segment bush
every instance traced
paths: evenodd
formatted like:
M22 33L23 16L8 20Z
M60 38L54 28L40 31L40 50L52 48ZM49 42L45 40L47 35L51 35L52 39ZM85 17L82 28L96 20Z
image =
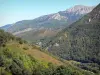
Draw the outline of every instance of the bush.
M0 56L0 67L3 67L4 65L4 60L3 56Z
M24 75L22 73L22 69L15 63L13 62L11 66L9 67L13 75Z
M30 49L27 47L22 48L25 50L26 50Z
M54 72L52 75L82 75L82 73L69 67L61 66L59 66Z

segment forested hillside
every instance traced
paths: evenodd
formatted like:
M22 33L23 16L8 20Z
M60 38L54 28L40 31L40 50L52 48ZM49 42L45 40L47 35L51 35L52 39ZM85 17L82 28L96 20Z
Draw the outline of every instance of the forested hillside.
M64 29L64 30L60 32L45 45L43 46L47 46L45 47L50 50L48 51L52 53L55 55L68 60L73 60L78 61L84 63L98 63L96 64L100 65L100 3L93 11L83 17L83 18L69 26L69 27ZM100 72L100 69L97 70Z
M95 74L89 71L82 70L82 69L77 67L72 64L71 64L66 61L66 63L65 63L46 53L41 51L42 50L38 47L33 45L29 45L26 41L22 40L21 38L15 37L12 35L8 33L3 31L4 30L0 30L0 75L88 75L86 74L91 75L95 75Z

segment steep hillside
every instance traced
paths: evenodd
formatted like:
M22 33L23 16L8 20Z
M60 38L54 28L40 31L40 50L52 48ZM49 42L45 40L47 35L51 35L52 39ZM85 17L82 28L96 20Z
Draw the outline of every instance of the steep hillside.
M8 42L7 46L9 50L10 49L13 50L14 49L18 51L18 50L23 52L27 55L29 55L40 61L46 62L49 63L49 62L57 65L63 65L63 63L58 60L55 58L54 58L51 56L41 51L42 50L38 47L33 45L33 46L26 44L20 44L16 42Z
M83 63L96 63L100 65L100 4L95 8L94 7L93 11L83 17L83 18L76 22L71 25L60 32L58 33L56 37L52 38L52 40L45 44L46 48L49 49L49 52L53 53L53 54L65 59L71 60L75 60ZM100 73L100 69L98 69L99 71Z

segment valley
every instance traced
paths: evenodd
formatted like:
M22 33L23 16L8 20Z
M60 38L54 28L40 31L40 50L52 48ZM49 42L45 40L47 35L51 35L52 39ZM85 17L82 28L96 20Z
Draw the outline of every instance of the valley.
M24 20L18 21L14 23L5 25L1 27L0 28L0 75L100 75L100 3L96 6L95 6L76 5L70 8L68 8L64 11L60 11L56 13L49 14L38 17L34 19L28 20Z

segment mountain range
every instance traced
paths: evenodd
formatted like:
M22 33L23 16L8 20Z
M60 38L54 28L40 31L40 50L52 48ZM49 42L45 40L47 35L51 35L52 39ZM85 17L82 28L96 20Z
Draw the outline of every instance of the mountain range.
M83 17L84 15L90 12L91 12L94 7L95 6L87 6L81 5L77 5L75 6L70 8L64 11L60 11L56 13L42 16L32 20L27 20L19 21L15 23L8 27L4 26L6 27L2 27L2 29L4 29L8 32L13 33L13 34L22 38L29 41L30 42L36 42L38 39L38 41L45 38L49 38L55 35L64 28L76 21ZM30 35L30 39L29 37Z

